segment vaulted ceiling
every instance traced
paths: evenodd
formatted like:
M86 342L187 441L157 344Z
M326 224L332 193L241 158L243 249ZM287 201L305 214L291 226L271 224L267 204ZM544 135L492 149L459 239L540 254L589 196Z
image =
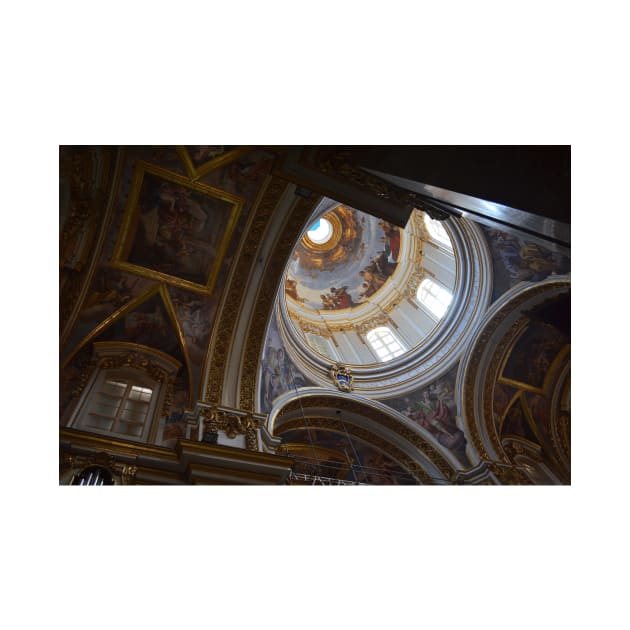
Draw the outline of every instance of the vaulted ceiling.
M60 416L62 425L84 384L95 344L112 343L149 348L168 355L180 366L169 403L172 416L192 409L199 402L259 413L257 380L269 329L273 333L274 303L279 287L295 308L327 309L316 301L325 295L332 310L356 307L366 295L365 276L353 274L354 284L331 285L330 256L353 258L336 260L336 272L364 269L384 247L393 273L400 245L400 234L415 207L441 219L445 216L440 207L415 194L392 185L356 166L351 147L254 147L238 146L60 147ZM471 463L463 448L487 429L477 426L476 410L470 409L467 436L455 422L458 374L451 370L424 392L386 401L396 421L377 405L342 424L335 416L341 401L313 407L311 419L318 432L316 441L290 412L292 401L278 414L276 427L288 450L308 438L311 446L332 455L353 428L344 467L355 457L375 463L373 474L388 470L394 477L428 481L432 471L446 479ZM487 372L488 385L495 400L498 424L491 430L499 450L511 449L525 460L551 452L551 474L555 480L568 478L568 377L564 367L568 362L568 335L553 344L556 309L550 307L522 325L499 372ZM492 300L498 300L520 282L537 281L570 270L569 259L557 251L549 252L504 233L486 229L481 237L495 266ZM325 196L335 199L330 243L299 242L313 213ZM442 396L444 423L437 431L420 411ZM519 373L519 363L531 350L535 341L537 373ZM408 449L414 443L428 457L425 468ZM351 302L337 303L331 289L349 291ZM358 210L372 213L369 226L362 223ZM522 444L532 445L529 453L522 454ZM494 451L486 455L499 459L505 455ZM539 431L536 416L548 429ZM406 420L418 423L411 433ZM391 428L371 430L379 424Z

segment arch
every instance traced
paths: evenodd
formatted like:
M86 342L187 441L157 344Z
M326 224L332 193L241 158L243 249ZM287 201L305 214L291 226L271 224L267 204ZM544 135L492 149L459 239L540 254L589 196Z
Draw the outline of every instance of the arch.
M567 433L566 423L570 421L568 411L561 417L561 402L568 383L570 354L566 347L557 350L554 360L544 365L544 372L538 382L528 382L506 377L506 368L518 349L518 344L528 329L539 323L534 314L539 308L570 297L570 276L557 276L538 283L520 283L507 292L493 305L479 325L472 344L466 349L457 374L455 392L462 427L470 438L467 450L468 457L474 463L486 461L517 468L515 476L525 483L533 477L549 479L549 483L568 483L570 472L567 446L559 443ZM518 411L527 432L531 427L531 434L539 443L530 448L525 437L505 436L502 412L513 406L508 400L520 402ZM544 403L547 409L547 415L544 421L533 417L532 405L539 402ZM518 463L524 462L531 467L535 450L538 454L539 470L532 473Z
M341 394L315 387L309 387L290 392L278 398L268 418L267 427L270 434L277 435L283 427L312 426L326 427L331 430L345 431L362 440L391 444L396 450L395 459L423 484L446 484L456 475L461 465L432 435L401 414L381 403L352 394Z

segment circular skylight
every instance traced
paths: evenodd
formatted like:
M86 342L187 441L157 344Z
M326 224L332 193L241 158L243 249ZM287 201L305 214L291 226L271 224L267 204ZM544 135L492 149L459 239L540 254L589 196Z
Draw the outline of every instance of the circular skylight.
M315 222L308 231L308 238L314 243L320 245L326 243L331 238L333 230L332 231L332 226L329 221L324 218L321 218Z

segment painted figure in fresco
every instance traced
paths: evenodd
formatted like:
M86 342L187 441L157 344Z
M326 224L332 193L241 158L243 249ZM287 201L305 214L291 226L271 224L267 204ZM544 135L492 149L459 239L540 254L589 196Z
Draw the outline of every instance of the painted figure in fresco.
M175 447L178 439L185 438L186 430L186 424L184 418L185 405L188 403L188 393L183 389L178 389L175 394L173 403L167 416L165 422L162 437L162 446Z
M151 195L140 218L142 231L141 235L142 263L149 264L158 271L175 275L185 274L205 276L209 267L209 262L216 254L216 245L198 238L199 234L207 229L208 214L195 199L191 190L169 182L163 182Z
M290 278L286 278L285 285L285 292L292 298L297 301L303 302L306 300L298 295L297 288L297 281Z
M544 249L533 243L523 242L511 235L492 229L489 233L493 241L496 250L510 277L515 280L540 281L557 272L562 266L562 256Z
M272 346L267 347L263 370L263 404L266 410L270 410L273 406L273 401L279 396L290 390L306 386L306 381L304 377L288 358L283 348L276 348Z
M155 305L153 312L148 312L135 311L129 314L125 319L125 334L130 341L140 344L164 350L173 346L176 342L171 334L166 318L160 305Z
M398 262L401 240L399 228L386 221L379 221L380 226L384 232L383 240L385 244L385 253L388 261L393 262Z
M375 293L382 287L386 280L381 274L375 273L367 268L359 272L364 281L361 286L363 290L359 295L360 300L364 300L371 296Z
M197 299L189 295L173 296L173 302L186 342L189 355L192 361L198 364L202 362L205 356L207 339L209 335L212 325L211 308L210 304L205 301Z
M466 441L464 434L456 425L450 408L436 393L427 388L422 393L421 400L410 404L404 412L407 416L429 431L441 444L452 450L459 450L464 448Z
M348 287L345 286L340 288L331 287L329 294L323 295L325 294L320 295L322 302L323 308L327 310L343 309L352 307L356 305L351 295L347 291Z
M359 301L364 301L378 291L385 283L395 270L397 265L395 261L389 259L393 257L392 250L388 247L371 260L369 264L359 273L363 280L361 287L363 289L359 296ZM396 250L396 258L398 255L398 250Z
M80 316L80 320L102 319L115 312L132 298L132 292L134 288L138 284L138 279L132 280L120 272L113 270L107 270L99 275L91 291L87 296L82 310Z
M263 401L266 409L271 410L274 400L283 393L287 391L287 380L283 373L284 369L280 366L284 359L284 350L269 346L267 350L267 355L263 370L263 384L264 390Z

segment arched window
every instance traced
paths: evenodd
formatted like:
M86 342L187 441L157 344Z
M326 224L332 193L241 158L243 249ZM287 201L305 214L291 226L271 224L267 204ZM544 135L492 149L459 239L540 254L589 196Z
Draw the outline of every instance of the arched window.
M426 277L421 283L417 292L417 298L420 303L424 305L438 318L442 318L446 312L452 300L452 294L444 287L440 284Z
M158 433L166 417L165 403L172 389L175 376L181 364L168 355L147 347L121 342L95 342L93 361L96 366L68 420L67 426L85 431L114 436L135 441L154 442L159 439Z
M376 353L380 361L385 362L401 355L405 352L402 343L397 339L392 331L387 327L379 327L368 332L367 337L370 344Z
M93 398L82 426L86 429L92 429L136 437L142 436L152 398L153 388L114 378L106 378L100 385Z
M432 219L426 214L424 218L426 228L432 238L452 249L451 241L442 223L442 222Z

